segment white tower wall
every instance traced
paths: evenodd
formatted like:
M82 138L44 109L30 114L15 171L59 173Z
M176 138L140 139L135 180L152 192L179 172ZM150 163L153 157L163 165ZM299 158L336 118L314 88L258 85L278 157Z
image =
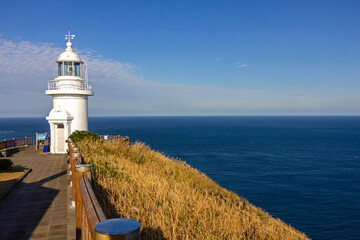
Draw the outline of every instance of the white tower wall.
M67 110L73 118L73 119L70 126L70 134L76 130L83 130L87 131L88 129L88 96L70 95L65 95L61 96L54 96L53 99L53 107L60 106Z

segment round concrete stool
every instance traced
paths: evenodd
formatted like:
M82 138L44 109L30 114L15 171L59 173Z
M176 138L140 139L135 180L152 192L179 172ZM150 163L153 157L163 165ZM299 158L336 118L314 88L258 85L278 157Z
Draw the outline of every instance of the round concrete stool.
M95 229L95 240L138 240L140 236L140 223L137 221L133 219L123 218L114 218L116 219L111 219L105 220L96 224Z

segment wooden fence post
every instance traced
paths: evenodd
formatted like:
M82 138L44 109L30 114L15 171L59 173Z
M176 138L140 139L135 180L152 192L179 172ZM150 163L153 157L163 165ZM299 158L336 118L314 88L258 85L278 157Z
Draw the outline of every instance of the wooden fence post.
M81 195L79 186L79 182L81 179L83 174L79 172L80 173L76 172L73 173L74 177L74 181L75 195L75 205L76 231L76 239L79 240L83 238L81 236L82 234L81 230L82 228L83 208Z
M71 141L69 144L69 156L70 156L69 160L71 172L72 194L73 199L75 202L76 232L76 240L81 239L81 230L82 208L82 202L81 196L79 190L79 182L83 174L79 173L75 173L75 161L81 162L81 153L79 153L79 148L74 148L74 145Z
M76 199L75 205L76 219L76 239L82 239L83 237L88 235L88 231L83 232L82 230L84 230L83 227L84 219L86 218L80 190L79 183L81 181L83 181L82 177L88 177L89 173L91 179L91 165L85 164L81 164L79 165L75 165L75 171L76 191L75 195Z
M89 180L91 184L92 181L91 172L91 165L89 164L79 164L81 165L76 165L75 167L75 171L78 173L83 173L85 177L86 176Z
M72 176L71 175L72 183L75 186L72 188L72 192L73 198L76 202L76 194L78 182L76 178L75 169L75 163L76 159L80 164L81 162L81 153L75 152L72 153L72 158L70 160Z

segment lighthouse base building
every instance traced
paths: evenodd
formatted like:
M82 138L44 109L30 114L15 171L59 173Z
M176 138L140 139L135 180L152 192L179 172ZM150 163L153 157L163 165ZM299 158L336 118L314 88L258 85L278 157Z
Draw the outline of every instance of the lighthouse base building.
M54 80L50 80L48 84L48 90L46 91L46 95L51 95L53 100L53 108L46 118L48 121L50 126L51 142L50 153L66 153L67 149L66 141L71 133L77 130L88 130L88 96L93 96L92 84L82 77L82 68L83 62L77 54L73 51L71 40L76 36L70 35L70 31L66 38L68 41L66 45L67 47L65 51L61 53L57 60L58 68L58 75Z

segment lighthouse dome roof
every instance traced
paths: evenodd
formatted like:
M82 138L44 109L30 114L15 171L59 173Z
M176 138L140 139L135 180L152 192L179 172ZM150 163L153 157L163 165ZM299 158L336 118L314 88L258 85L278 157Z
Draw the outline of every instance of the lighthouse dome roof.
M60 54L56 62L70 61L71 62L82 62L82 61L78 54L74 52L73 47L72 49L72 44L69 40L66 45L67 47L64 52Z

